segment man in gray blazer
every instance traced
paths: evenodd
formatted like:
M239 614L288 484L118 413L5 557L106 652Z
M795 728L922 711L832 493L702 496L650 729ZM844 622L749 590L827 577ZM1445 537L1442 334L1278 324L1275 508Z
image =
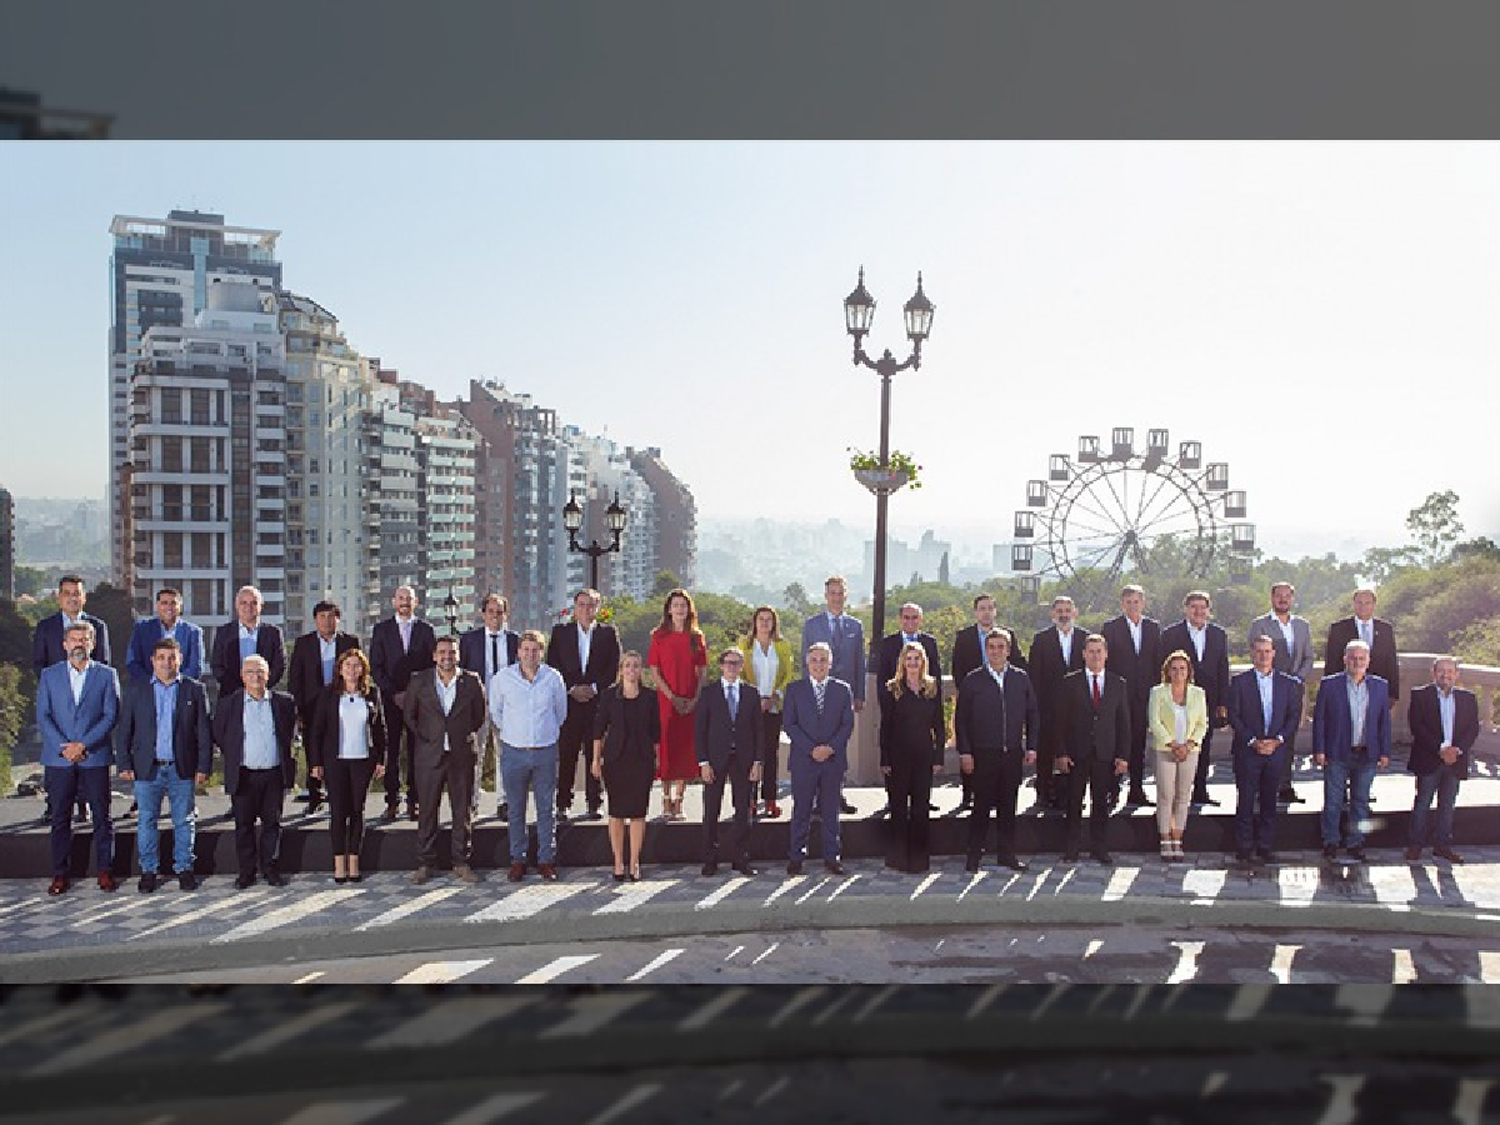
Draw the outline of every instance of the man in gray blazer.
M1310 623L1304 618L1291 612L1295 597L1295 587L1288 581L1279 581L1270 588L1271 612L1253 620L1248 632L1247 647L1253 649L1254 641L1261 636L1270 637L1274 647L1274 671L1292 676L1305 686L1314 664ZM1286 741L1285 771L1279 785L1278 804L1304 803L1291 784L1295 765L1295 727Z
M862 623L853 615L844 613L849 585L843 576L834 575L825 580L826 612L811 615L804 624L802 635L802 667L806 668L809 648L816 643L827 644L832 654L831 677L846 683L852 694L854 714L861 712L864 706L866 690L866 651ZM847 815L857 811L854 805L840 796L841 811Z

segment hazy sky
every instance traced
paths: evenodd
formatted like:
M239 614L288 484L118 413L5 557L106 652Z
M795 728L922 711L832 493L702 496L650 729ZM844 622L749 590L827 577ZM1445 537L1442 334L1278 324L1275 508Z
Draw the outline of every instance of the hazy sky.
M0 144L0 371L8 404L0 482L20 495L104 495L106 467L110 222L116 212L156 218L177 207L222 212L229 223L279 229L285 285L334 311L353 346L449 397L465 392L470 377L495 377L559 410L562 420L634 445L655 445L695 492L702 515L870 518L871 500L846 471L846 447L878 443L879 377L852 366L840 307L862 263L879 308L868 347L907 353L900 312L920 269L937 312L921 371L896 377L891 440L925 465L925 487L892 500L893 526L957 534L989 525L1004 540L1029 478L1044 475L1048 456L1120 424L1202 441L1206 459L1227 461L1263 542L1327 530L1397 543L1407 511L1435 489L1455 488L1469 532L1500 535L1500 492L1494 446L1500 337L1500 146L1492 143L228 143Z

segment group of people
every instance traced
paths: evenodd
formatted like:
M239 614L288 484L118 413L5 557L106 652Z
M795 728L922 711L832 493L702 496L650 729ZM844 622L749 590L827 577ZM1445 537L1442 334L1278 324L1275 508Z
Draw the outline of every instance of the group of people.
M399 816L404 772L407 816L417 822L419 885L438 869L439 807L445 791L452 811L451 870L460 881L477 882L470 855L485 755L496 755L513 883L529 870L528 799L536 806L536 874L557 880L556 829L582 788L590 820L601 817L606 795L615 880L637 880L653 784L661 781L663 816L681 820L687 781L703 782L703 875L716 874L722 856L735 871L753 876L748 844L753 819L779 817L779 745L786 734L792 801L788 874L803 871L815 816L826 870L842 874L839 814L853 812L842 791L855 715L865 707L866 641L839 575L825 582L825 608L803 622L800 678L775 608L758 606L743 641L714 655L720 678L708 678L709 650L688 591L671 590L646 652L624 651L592 588L575 594L572 619L543 633L508 629L506 599L489 593L480 607L483 623L459 636L441 636L417 615L416 591L401 586L365 649L330 601L315 606L315 629L296 639L288 663L280 628L261 620L262 594L248 585L235 594L236 619L216 630L208 665L219 690L212 706L203 684L203 630L182 618L180 592L159 590L155 614L134 624L123 700L104 623L84 612L84 582L70 575L59 582L59 612L38 623L33 648L54 874L49 894L68 891L74 803L91 816L99 887L115 890L109 766L134 789L141 892L160 882L158 815L166 802L174 830L172 869L183 889L194 889L195 790L208 779L217 749L232 806L240 887L286 884L279 867L282 804L297 774L293 746L299 731L307 762L309 813L328 802L335 882L359 882L366 792L381 780L387 823ZM1144 614L1145 593L1134 584L1121 590L1121 613L1091 633L1078 626L1073 600L1059 595L1025 657L987 594L974 599L974 623L957 634L950 663L957 691L953 731L969 818L966 869L979 870L993 811L997 862L1024 871L1015 840L1018 788L1033 765L1039 806L1066 816L1064 860L1078 859L1088 795L1091 855L1108 865L1108 816L1128 784L1127 805L1156 806L1162 859L1180 861L1190 807L1206 804L1213 731L1231 730L1239 862L1273 863L1277 805L1293 799L1291 764L1313 658L1309 623L1292 612L1295 589L1279 582L1248 636L1253 668L1230 678L1228 641L1203 590L1187 594L1182 620L1165 628ZM1361 860L1374 774L1388 764L1399 673L1393 630L1374 615L1375 591L1357 590L1352 615L1331 627L1312 721L1313 760L1324 771L1323 854ZM910 873L929 871L931 790L949 745L938 646L911 603L900 607L900 628L874 647L882 771L890 816L888 866ZM1411 694L1412 771L1418 778L1407 859L1420 859L1437 802L1436 855L1462 862L1452 845L1454 804L1479 728L1477 698L1457 685L1457 662L1438 658L1431 683ZM720 819L726 785L734 814L721 842ZM1153 765L1156 803L1143 790L1147 760Z

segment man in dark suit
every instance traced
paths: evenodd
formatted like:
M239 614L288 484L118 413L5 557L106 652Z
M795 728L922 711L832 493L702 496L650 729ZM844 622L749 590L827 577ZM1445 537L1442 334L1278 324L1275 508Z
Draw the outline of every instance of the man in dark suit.
M1044 810L1062 812L1066 786L1057 782L1054 759L1061 753L1065 738L1065 704L1062 688L1066 675L1083 667L1083 631L1076 627L1076 608L1071 597L1060 595L1053 599L1051 614L1054 625L1035 634L1030 649L1028 674L1036 695L1040 714L1040 728L1036 780L1038 805Z
M968 674L959 690L955 716L955 729L962 771L974 776L975 807L969 822L966 871L978 872L992 808L996 811L998 863L1021 872L1028 866L1015 855L1016 800L1024 766L1036 762L1040 708L1027 673L1008 665L1009 637L1003 630L995 629L986 639L986 665Z
M245 688L219 700L213 719L214 742L223 753L225 790L231 799L238 867L236 887L245 890L254 884L258 870L270 886L283 887L288 882L278 869L282 806L285 791L295 783L296 764L291 747L299 716L296 701L290 693L269 689L269 666L263 657L253 654L244 659L240 670ZM257 843L256 822L261 824Z
M1437 821L1434 854L1456 864L1464 860L1452 847L1453 819L1459 784L1470 773L1470 754L1480 730L1478 699L1473 692L1456 687L1459 672L1457 662L1450 656L1439 656L1432 662L1433 682L1411 692L1408 713L1413 742L1408 767L1417 780L1406 860L1410 863L1418 862L1427 840L1433 797L1437 797Z
M1077 860L1082 837L1082 805L1086 786L1090 791L1091 855L1103 865L1113 864L1106 842L1111 792L1115 791L1117 778L1127 772L1132 744L1132 721L1128 686L1123 677L1107 671L1108 645L1102 634L1089 634L1083 641L1084 669L1068 674L1063 685L1065 740L1056 764L1067 785L1066 848L1062 858L1069 863Z
M153 654L156 641L165 638L176 639L181 651L181 675L191 680L202 680L204 649L202 628L181 618L183 599L179 590L167 587L157 592L155 616L139 619L133 627L127 654L126 667L132 680L146 681L153 675Z
M1121 614L1105 623L1100 630L1108 645L1107 670L1125 679L1130 704L1131 734L1129 749L1129 789L1126 805L1150 807L1154 804L1147 796L1143 787L1148 721L1148 701L1151 688L1160 681L1163 653L1159 652L1161 628L1157 621L1144 615L1146 601L1143 587L1132 584L1124 587L1120 594Z
M295 639L289 664L289 692L295 702L305 754L320 697L336 673L337 663L345 652L361 647L358 637L339 629L341 611L338 605L330 601L320 601L315 605L313 613L315 629ZM307 777L307 816L315 815L324 800L323 783L309 771Z
M235 594L236 619L218 628L214 637L211 666L220 698L244 688L239 669L244 659L252 654L260 654L268 663L271 688L279 683L285 671L285 658L283 636L279 627L262 621L261 616L264 600L257 587L246 585Z
M383 823L392 823L397 818L401 796L401 752L403 740L407 745L406 795L408 819L418 820L419 797L416 790L414 762L411 755L411 739L405 724L403 706L404 694L414 672L433 667L436 636L431 625L415 617L418 601L414 589L401 585L392 596L393 616L377 623L372 632L370 656L372 676L380 693L385 712L387 740L384 779L386 806L381 818Z
M730 784L733 809L733 829L727 848L733 869L743 875L755 876L749 857L750 810L754 788L760 777L758 742L760 731L760 695L755 686L740 680L744 659L737 646L724 649L720 658L721 684L704 688L695 709L695 749L704 786L704 856L702 875L711 876L717 873L719 845L719 820L725 783Z
M44 669L68 659L64 642L66 629L81 622L88 622L93 628L93 649L88 658L102 665L111 664L111 655L108 628L102 620L84 611L86 593L84 580L72 574L59 579L57 591L59 611L40 620L35 628L33 636L33 670L39 678Z
M891 693L887 683L898 675L902 649L906 643L920 643L927 655L929 673L941 684L942 672L938 645L935 636L921 630L923 611L919 604L908 602L901 606L899 612L900 630L882 638L877 651L877 700L884 715L890 702ZM936 811L937 805L930 805L931 810ZM887 779L886 787L889 798L889 783ZM889 801L884 812L889 812Z
M621 652L616 628L596 621L603 597L594 589L582 589L574 597L574 620L553 626L547 650L547 662L562 674L568 697L568 713L560 736L559 767L556 801L559 821L565 821L573 801L576 770L582 758L588 820L599 819L603 797L602 784L589 770L598 695L616 680Z
M454 877L471 884L479 881L470 864L472 829L472 792L477 738L486 721L486 696L478 675L458 667L458 638L449 635L438 640L434 652L435 668L413 672L404 699L405 721L413 736L412 754L417 783L420 815L418 829L418 866L410 879L418 886L428 881L437 863L438 820L442 793L447 789L452 816L451 853Z
M842 575L831 575L825 581L825 611L811 615L804 622L801 641L802 661L805 669L808 650L815 643L827 643L833 656L829 675L849 686L853 695L853 709L857 715L864 709L866 689L866 649L862 622L852 614L845 612L848 593L848 582ZM840 797L840 809L843 814L852 816L857 810L854 805Z
M1233 738L1232 753L1237 792L1236 821L1237 858L1240 863L1276 863L1273 849L1279 785L1286 772L1286 761L1302 713L1303 693L1300 680L1275 668L1276 650L1272 637L1260 634L1251 643L1252 668L1233 677L1229 692L1229 718Z
M854 696L849 686L831 675L833 656L830 644L819 641L808 647L805 660L806 676L787 685L784 695L783 728L790 742L788 760L794 803L787 874L800 875L805 861L814 800L821 812L824 869L839 876L846 872L840 861L839 817L833 812L841 806L841 784L847 765L847 745L854 726Z
M1371 662L1369 647L1360 639L1348 641L1343 658L1344 671L1322 678L1314 706L1313 739L1315 764L1324 771L1324 804L1321 823L1324 860L1335 861L1340 845L1340 817L1348 807L1348 826L1342 841L1352 861L1365 862L1363 826L1369 819L1369 797L1375 774L1388 764L1391 750L1391 725L1387 683L1381 678L1367 673Z
M205 783L211 770L213 746L207 695L200 681L180 676L181 650L175 638L158 639L152 650L153 678L131 683L122 712L116 756L117 771L122 780L132 783L140 814L136 836L141 873L138 889L145 894L157 888L160 861L158 822L164 796L168 803L174 832L173 868L183 891L194 891L195 787Z
M1163 630L1159 650L1164 660L1174 651L1182 650L1188 656L1193 672L1193 682L1204 691L1210 725L1202 740L1191 799L1192 804L1218 806L1219 802L1209 796L1207 784L1210 768L1210 746L1214 730L1228 725L1228 689L1230 680L1227 633L1211 620L1211 599L1207 591L1193 590L1184 597L1184 619Z
M1336 621L1330 626L1325 645L1323 672L1325 678L1345 670L1342 661L1348 642L1355 639L1362 640L1370 651L1369 674L1384 679L1388 686L1389 704L1393 707L1399 697L1399 658L1393 627L1386 621L1375 617L1376 594L1373 588L1363 587L1354 592L1352 602L1354 611L1352 616Z
M1273 584L1270 590L1271 612L1255 619L1250 626L1249 639L1251 643L1260 635L1270 636L1275 647L1275 670L1292 676L1305 685L1313 669L1314 659L1310 624L1306 619L1292 612L1296 589L1291 582L1280 581ZM1292 780L1295 763L1295 736L1286 741L1286 770L1282 777L1277 800L1285 804L1303 803L1304 799L1296 793Z
M38 681L36 711L50 818L53 879L47 893L56 896L69 890L71 873L72 807L80 793L85 797L92 820L99 888L114 892L118 886L111 869L113 858L113 830L109 812L109 767L112 761L111 740L120 712L119 680L113 668L92 660L89 653L96 650L93 625L85 620L69 626L63 637L67 659L44 669Z
M996 605L992 595L982 593L976 596L973 602L975 625L959 630L955 638L950 668L955 696L968 674L984 664L984 640L996 626ZM961 774L962 798L956 811L972 810L973 805L972 774ZM1009 662L1012 667L1027 670L1026 660L1020 655L1020 648L1013 631L1006 629L1009 640Z
M488 698L491 679L500 669L516 662L519 651L520 635L507 627L508 600L498 593L487 593L481 605L482 624L461 634L459 645L459 663L462 668L479 676ZM472 801L473 814L478 818L480 779L486 759L493 755L496 765L497 793L497 817L502 821L508 819L508 809L504 801L503 786L499 784L499 739L487 712L485 725L480 734Z

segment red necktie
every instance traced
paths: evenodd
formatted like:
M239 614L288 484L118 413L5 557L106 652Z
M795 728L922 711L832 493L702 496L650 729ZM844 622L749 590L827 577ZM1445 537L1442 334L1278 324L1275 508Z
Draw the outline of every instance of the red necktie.
M1101 698L1098 676L1091 676L1093 705L1096 710L1100 706Z

